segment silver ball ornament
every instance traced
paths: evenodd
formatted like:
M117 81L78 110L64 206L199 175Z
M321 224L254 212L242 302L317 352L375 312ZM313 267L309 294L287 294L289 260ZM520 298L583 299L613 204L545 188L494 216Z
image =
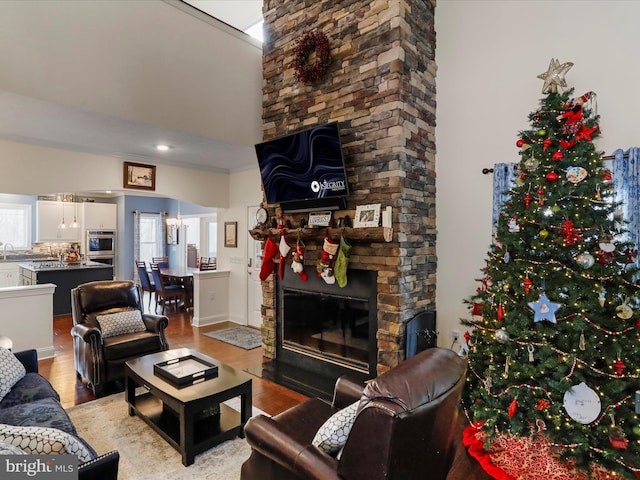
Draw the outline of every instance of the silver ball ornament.
M585 252L575 257L576 262L582 267L586 269L590 268L595 264L595 260L593 256L588 252Z
M509 339L509 335L504 328L499 328L495 333L495 338L497 342L503 343L507 342Z

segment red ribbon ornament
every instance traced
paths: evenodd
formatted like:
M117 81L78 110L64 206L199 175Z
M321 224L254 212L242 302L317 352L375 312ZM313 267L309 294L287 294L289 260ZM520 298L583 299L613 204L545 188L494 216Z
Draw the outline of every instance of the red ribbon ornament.
M577 241L581 241L585 238L577 234L578 230L574 226L573 222L567 219L562 225L560 231L560 235L564 238L566 245L574 245Z
M571 140L568 141L564 140L560 140L560 144L563 149L567 150L571 148L575 145L575 141Z
M623 373L622 372L626 366L620 359L618 359L612 363L617 375L619 376Z

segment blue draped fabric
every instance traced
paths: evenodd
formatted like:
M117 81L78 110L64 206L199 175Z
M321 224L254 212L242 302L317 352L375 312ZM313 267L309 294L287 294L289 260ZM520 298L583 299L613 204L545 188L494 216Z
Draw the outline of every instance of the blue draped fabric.
M618 208L623 218L628 223L624 226L628 231L625 240L633 242L637 245L640 238L640 147L629 148L625 153L622 149L615 150L612 170L612 174L614 185L614 200L623 204Z
M497 227L499 213L503 206L510 199L509 190L515 186L516 170L518 163L496 163L493 168L493 201L492 224L494 232Z

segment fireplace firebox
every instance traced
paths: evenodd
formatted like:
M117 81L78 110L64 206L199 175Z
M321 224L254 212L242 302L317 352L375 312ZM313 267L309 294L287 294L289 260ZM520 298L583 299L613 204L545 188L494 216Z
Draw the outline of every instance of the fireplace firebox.
M348 270L348 284L343 289L336 284L328 284L317 276L312 268L307 267L308 281L304 282L292 272L287 272L282 280L277 280L276 315L276 359L279 364L285 363L308 373L309 379L318 376L325 377L331 386L339 376L346 374L362 380L375 377L377 358L377 343L376 339L377 325L377 272L365 270Z

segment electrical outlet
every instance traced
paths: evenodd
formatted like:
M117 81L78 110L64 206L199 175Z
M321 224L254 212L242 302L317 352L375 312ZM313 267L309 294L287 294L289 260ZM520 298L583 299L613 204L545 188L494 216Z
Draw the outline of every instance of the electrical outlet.
M459 342L460 336L460 332L456 330L455 330L451 332L452 342L453 343Z

